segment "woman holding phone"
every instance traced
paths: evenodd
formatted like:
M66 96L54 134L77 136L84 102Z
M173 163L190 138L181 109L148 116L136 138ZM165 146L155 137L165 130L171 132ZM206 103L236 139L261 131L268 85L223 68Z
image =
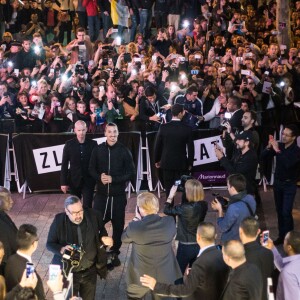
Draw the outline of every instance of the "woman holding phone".
M173 198L177 191L178 186L174 185L171 189L169 196L165 204L164 213L168 215L178 216L177 234L175 239L179 241L176 257L183 275L187 266L191 267L193 263L196 259L200 249L196 239L197 228L200 222L204 221L207 212L208 206L207 202L204 199L204 192L202 183L195 179L188 179L184 185L187 202L172 207Z

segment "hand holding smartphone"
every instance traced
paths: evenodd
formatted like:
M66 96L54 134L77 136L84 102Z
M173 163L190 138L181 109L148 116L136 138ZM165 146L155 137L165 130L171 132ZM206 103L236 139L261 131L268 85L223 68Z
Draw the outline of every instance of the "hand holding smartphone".
M269 236L269 230L265 230L267 231L263 231L261 237L261 243L264 247L265 246L268 244Z
M29 278L34 272L35 271L34 264L29 262L26 262L26 278Z

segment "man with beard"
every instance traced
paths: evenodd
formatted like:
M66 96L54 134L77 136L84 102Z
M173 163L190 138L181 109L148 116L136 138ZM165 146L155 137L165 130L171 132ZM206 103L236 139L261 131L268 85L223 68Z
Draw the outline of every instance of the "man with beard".
M217 157L221 164L224 168L229 174L235 174L239 173L245 176L247 185L246 189L248 194L254 194L256 189L256 184L255 180L258 161L257 155L255 151L251 148L252 135L251 131L248 130L236 135L235 140L236 146L239 151L233 156L232 160L230 160L225 156L220 147L215 146L215 152Z
M84 209L78 197L74 196L69 196L64 202L65 212L57 214L54 218L53 222L50 227L46 246L48 250L55 254L52 263L61 265L63 261L63 268L66 273L73 272L73 294L80 296L84 300L91 300L95 298L97 274L102 278L106 277L106 255L103 246L112 246L113 242L111 238L107 237L107 233L102 220L102 215L90 208ZM75 260L79 262L75 265Z
M297 145L298 130L296 125L286 125L282 133L282 142L279 143L274 139L270 137L268 145L262 153L262 159L276 156L276 164L273 189L278 221L279 237L274 242L275 245L283 244L285 235L294 229L294 225L292 213L293 206L297 190L297 181L299 177L300 163L300 149Z

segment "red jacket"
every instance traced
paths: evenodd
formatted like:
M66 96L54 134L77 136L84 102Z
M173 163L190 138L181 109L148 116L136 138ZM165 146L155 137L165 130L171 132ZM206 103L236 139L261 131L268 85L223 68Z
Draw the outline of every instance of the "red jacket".
M83 0L82 6L85 7L86 7L87 16L94 16L98 15L97 2L97 0Z

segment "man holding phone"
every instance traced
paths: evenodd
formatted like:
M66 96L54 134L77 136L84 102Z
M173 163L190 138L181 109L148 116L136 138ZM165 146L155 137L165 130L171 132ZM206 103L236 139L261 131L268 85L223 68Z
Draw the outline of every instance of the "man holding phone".
M8 258L7 263L5 269L5 276L8 293L16 286L20 283L25 269L26 269L26 277L30 277L33 272L37 277L37 284L34 290L35 290L37 297L42 300L46 299L41 278L36 271L32 262L32 254L36 251L38 244L38 240L37 229L35 226L28 224L24 224L20 226L18 231L16 240L17 240L18 249L16 253Z
M0 118L3 119L9 119L13 118L14 114L14 111L16 104L13 99L16 98L12 95L14 94L9 93L7 89L7 83L3 82L1 82L0 85Z
M241 223L239 229L239 233L240 239L244 245L245 253L246 258L247 262L253 264L257 266L261 273L263 281L263 291L261 300L267 299L267 279L272 277L274 269L274 256L272 252L261 245L257 240L257 239L261 232L259 228L259 222L255 218L251 217L246 217ZM262 239L266 239L268 243L269 236L269 231L264 231L262 234Z

